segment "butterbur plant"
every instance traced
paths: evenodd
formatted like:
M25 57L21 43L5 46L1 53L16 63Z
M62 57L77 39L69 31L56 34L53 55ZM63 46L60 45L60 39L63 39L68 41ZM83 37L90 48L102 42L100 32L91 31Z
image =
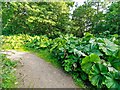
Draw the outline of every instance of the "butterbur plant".
M54 39L49 39L48 37L44 36L40 36L34 35L36 36L22 35L17 36L11 37L13 36L7 37L8 36L3 36L4 44L3 46L8 44L10 46L14 47L15 42L20 41L20 45L18 44L17 44L19 48L22 44L22 46L28 48L32 48L37 50L44 49L48 49L49 52L53 54L58 61L56 62L60 62L60 63L62 67L67 73L72 74L73 77L77 83L80 83L78 85L82 86L87 87L87 84L89 87L104 88L120 88L120 73L120 53L119 46L112 41L114 40L111 39L96 37L93 35L89 33L86 33L84 37L81 38L75 37L72 35L59 35L61 36ZM12 66L11 65L8 61L6 64L10 66ZM9 41L11 39L16 39L15 40ZM80 85L83 84L85 85Z
M95 37L91 34L87 33L83 38L78 38L70 36L64 36L58 39L57 38L57 42L58 43L54 42L51 48L54 52L51 52L58 57L59 57L59 60L63 63L61 63L65 71L69 73L69 72L73 74L74 79L77 79L74 81L81 79L79 80L85 83L88 82L90 86L91 85L98 88L108 88L112 87L117 88L119 87L119 79L120 79L119 75L117 75L117 79L113 78L114 76L111 78L110 75L112 76L113 75L108 73L111 73L111 70L114 74L117 70L117 72L120 72L119 69L119 54L118 45L111 41L111 40L104 38L99 38ZM110 84L111 85L107 84L110 79L112 83ZM62 42L64 39L64 43ZM114 84L116 85L113 85Z
M104 83L102 84L104 84L108 87L106 88L116 88L116 90L119 90L120 88L120 72L108 72L106 76L105 75L106 78Z
M105 82L106 77L105 76L108 72L108 68L105 66L101 64L97 63L93 65L90 71L89 75L89 79L90 81L93 85L98 87L101 88L103 87L103 82Z
M91 54L90 56L86 56L84 59L83 57L81 65L83 71L88 74L89 74L89 73L91 69L94 64L100 62L100 60L99 56L95 54Z

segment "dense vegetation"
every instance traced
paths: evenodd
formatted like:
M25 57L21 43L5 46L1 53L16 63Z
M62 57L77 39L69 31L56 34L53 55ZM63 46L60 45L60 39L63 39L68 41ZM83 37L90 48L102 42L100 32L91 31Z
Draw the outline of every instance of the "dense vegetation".
M119 33L119 28L120 22L119 23L120 16L119 18L120 11L119 13L120 6L120 2L117 2L112 4L108 7L106 6L110 4L111 3L103 2L99 2L99 6L97 6L97 3L89 2L87 2L81 6L78 7L73 11L72 18L70 18L70 6L72 9L72 7L74 3L70 2L38 2L34 3L32 2L26 3L20 2L22 3L12 2L13 3L8 2L7 3L3 3L2 8L3 34L7 35L12 34L17 34L24 33L32 35L42 35L44 34L50 37L54 38L61 34L70 33L75 34L73 35L82 37L85 31L86 32L90 32L96 35L101 35L101 34L105 36L107 34L115 34ZM94 6L95 8L92 7Z
M1 80L0 84L0 88L15 88L17 83L16 84L17 80L16 82L15 72L15 69L14 68L16 67L17 63L18 62L12 61L5 56L7 55L1 54L0 55L0 62L2 62L0 67L1 67L2 70L0 72L0 80Z
M110 3L106 2L100 2L102 3L98 2L94 3L95 2L88 2L83 5L79 7L74 11L73 16L74 25L73 23L74 27L75 26L73 30L74 30L77 35L79 36L85 32L90 32L96 35L100 35L102 34L103 36L110 34L118 34L119 32L120 21L119 23L120 16L119 18L120 12L119 13L120 7L120 2L114 3L113 3L108 7L106 6ZM97 8L92 8L93 6ZM106 9L107 8L109 9ZM100 10L101 9L103 10Z
M45 34L51 37L51 36L56 35L60 32L66 32L67 28L66 26L69 24L69 7L72 6L72 3L62 2L58 3L60 2L49 3L51 2L40 2L32 3L34 2L28 3L13 3L7 2L9 3L3 3L3 11L2 15L3 21L3 34L8 34L6 35L12 34L25 33L33 35L33 34L37 34L37 35L41 34Z
M3 3L2 16L3 14L3 35L1 36L2 40L2 49L18 49L22 48L33 49L38 51L45 50L56 58L56 60L67 73L71 74L75 81L81 87L104 88L116 88L120 89L120 61L119 36L120 16L119 18L120 12L120 1L112 3L108 2L100 2L94 3L88 0L88 1L74 10L72 15L70 15L70 7L74 6L74 2L63 2L65 1L59 2L35 2L37 3L29 2L25 3L21 2L20 3L16 2L11 2ZM69 17L72 16L72 18Z
M99 38L95 37L91 34L87 32L83 38L79 38L75 37L72 35L64 35L54 39L49 39L48 37L44 36L32 36L34 37L27 35L21 35L7 36L3 36L3 44L4 42L3 48L16 49L18 49L22 47L25 48L31 48L37 50L46 49L50 50L48 51L53 54L57 59L57 60L61 65L65 71L72 75L75 80L80 83L80 85L84 86L85 88L85 85L95 86L104 88L108 87L109 88L120 88L120 52L118 44L117 36L111 36L111 38L110 39L104 38ZM111 85L107 83L111 81Z

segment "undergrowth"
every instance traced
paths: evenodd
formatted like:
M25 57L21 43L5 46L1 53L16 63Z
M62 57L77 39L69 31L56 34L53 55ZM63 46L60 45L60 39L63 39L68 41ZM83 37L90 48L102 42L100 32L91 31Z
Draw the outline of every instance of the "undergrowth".
M54 39L49 39L48 37L44 36L32 36L34 37L27 35L21 35L7 36L3 36L3 49L14 49L18 50L19 49L27 51L34 53L48 62L49 62L56 66L62 67L64 71L71 75L73 75L72 76L78 86L79 85L80 87L103 88L120 88L120 52L118 44L119 43L117 37L114 35L109 38L104 38L94 37L92 34L88 33L87 32L83 38L79 38L75 37L72 35L64 35ZM8 47L5 46L7 45ZM111 82L110 84L108 83Z
M1 83L0 84L0 88L4 88L2 89L7 88L16 88L17 86L17 80L15 74L15 68L17 64L17 62L13 61L12 61L5 56L7 55L1 54L0 55L0 63L1 61L0 65L1 64L0 68L1 66L0 77Z

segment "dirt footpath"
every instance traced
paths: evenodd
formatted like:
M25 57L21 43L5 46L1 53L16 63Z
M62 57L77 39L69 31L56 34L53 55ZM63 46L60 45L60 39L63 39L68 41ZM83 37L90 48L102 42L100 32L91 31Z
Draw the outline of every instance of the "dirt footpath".
M33 54L28 53L24 52L19 52L14 50L8 50L10 51L5 51L1 52L4 53L8 55L8 57L14 60L18 60L19 62L19 64L16 71L17 71L18 83L19 81L18 87L21 88L77 88L77 87L74 83L72 78L71 77L71 76L66 75L63 71L59 69L54 67L50 64L46 62L42 59Z

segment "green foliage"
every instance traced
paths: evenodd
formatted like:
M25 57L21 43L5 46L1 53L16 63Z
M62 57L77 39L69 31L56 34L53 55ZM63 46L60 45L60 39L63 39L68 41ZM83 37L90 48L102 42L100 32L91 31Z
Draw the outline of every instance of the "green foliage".
M82 70L88 74L89 74L89 73L91 69L94 64L100 62L100 60L99 56L95 54L91 54L90 56L86 56L86 57L82 59L82 63L81 64Z
M101 41L97 44L99 45L99 49L100 49L107 55L111 55L114 54L112 55L116 54L116 52L118 49L118 45L116 45L112 42L107 39L101 39L103 40L98 39L98 41Z
M25 34L21 35L23 34L19 34L20 35L3 36L5 37L1 36L2 38L2 42L3 46L2 44L2 49L18 49L25 46L26 47L37 49L44 48L48 47L51 43L51 39L47 39L49 38L45 36L33 36L35 37Z
M112 83L111 85L105 83L112 79L107 78L109 77L109 73L114 72L112 73L119 72L120 72L120 66L119 68L120 63L119 50L119 46L113 42L114 40L110 38L98 38L93 35L87 32L83 38L79 38L75 37L72 35L61 35L60 37L53 39L49 39L48 37L44 36L37 36L21 35L15 36L17 35L11 36L3 36L4 48L7 44L9 48L13 46L14 50L16 46L15 44L17 44L18 47L23 47L28 48L32 50L37 50L38 52L42 50L46 50L47 48L47 52L50 51L50 53L54 55L55 58L56 56L57 61L55 62L60 62L60 64L66 72L72 75L76 82L80 82L80 81L82 82L78 84L81 86L86 86L86 85L91 87L93 86L103 88L112 87ZM119 83L116 84L116 81L114 81L116 86L114 87L119 87ZM20 44L14 43L16 40L19 41ZM115 38L114 34L111 38ZM119 76L117 80L118 82L119 80ZM21 40L21 44L20 42Z
M72 75L76 81L77 82L81 81L84 82L80 84L88 84L85 82L89 82L89 85L93 84L91 85L98 87L110 87L110 86L106 84L107 80L106 79L109 72L110 74L111 70L113 73L120 70L119 65L120 65L119 60L120 60L119 53L118 45L113 42L111 42L111 39L101 38L97 38L92 35L93 34L88 33L87 32L83 38L79 38L75 37L72 35L64 35L59 37L52 40L45 36L37 36L21 35L15 36L17 35L11 36L1 36L3 37L3 41L5 46L8 45L8 47L13 47L14 50L16 46L16 45L19 47L25 47L37 50L42 48L46 49L47 47L53 55L57 58L64 70ZM118 85L118 86L115 87L119 87L119 83L114 85ZM19 44L16 43L18 42L15 41L18 41ZM119 82L119 77L118 80ZM85 85L80 85L83 86Z
M106 25L105 23L106 27L106 31L107 30L111 33L109 34L114 34L119 33L119 29L120 23L119 18L120 20L119 14L120 16L119 8L120 10L120 1L117 2L112 4L109 8L107 13L106 14L105 21L106 19Z
M3 88L15 88L16 86L16 78L14 73L15 73L14 67L15 68L17 64L17 62L13 61L9 60L11 59L6 58L6 56L2 54L0 54L0 58L1 62L0 60L1 64L2 72L0 72L0 76L1 78L0 79L2 79L2 83L0 83L0 87Z
M105 77L105 76L108 72L108 68L105 66L101 64L97 63L93 65L91 70L90 71L89 75L89 79L93 85L99 87L100 88L104 86L102 85L106 78Z
M29 36L29 38L28 38L24 41L25 43L25 47L37 49L44 48L48 47L51 43L51 39L47 39L49 38L45 36L35 36L33 37Z
M63 1L59 2L3 2L2 12L3 30L3 34L9 35L10 34L20 34L22 33L27 34L25 33L35 35L35 34L39 35L42 34L46 34L51 37L57 36L59 33L57 32L66 32L66 30L69 20L69 7L71 7L73 3L74 2L66 2Z
M119 90L120 88L120 72L110 72L106 75L106 79L104 84L109 88L115 88Z
M120 21L119 18L120 20L119 14L120 16L119 8L120 10L120 1L118 1L111 3L109 1L105 1L103 2L100 0L98 1L100 2L95 2L97 3L90 1L92 0L87 0L84 4L76 8L73 12L72 23L73 23L71 28L72 28L71 32L75 34L74 35L82 37L84 32L89 32L93 34L105 37L109 36L111 34L118 34L119 32Z
M1 36L2 38L2 49L17 49L21 48L24 44L24 40L27 38L29 38L29 36L27 35L23 35L19 34L19 35L5 36Z
M119 25L120 27L119 14L120 3L119 1L117 2L112 3L109 7L106 5L111 3L107 2L108 1L102 2L99 0L100 2L98 3L91 2L91 0L87 0L84 4L78 7L74 10L72 15L72 19L68 18L70 17L70 7L73 7L74 2L67 2L63 1L59 2L2 2L2 18L3 34L7 35L12 34L19 34L21 33L35 35L46 35L49 37L55 38L62 34L71 33L75 35L76 36L82 37L85 32L89 32L94 34L104 36L102 37L108 36L111 34L115 34L119 33Z
M73 26L72 31L75 35L82 37L80 36L83 36L83 33L87 31L91 31L93 27L92 28L93 21L95 24L94 19L95 13L95 9L91 7L91 4L90 3L86 3L80 6L74 10L72 20L73 18L73 24L74 28Z
M120 16L119 18L120 11L119 13L120 5L120 1L116 2L118 1L115 2L110 4L112 5L108 6L108 10L107 8L105 12L103 15L103 17L101 21L99 21L99 23L95 25L94 32L96 34L101 33L102 35L102 36L106 37L104 36L109 36L111 34L115 34L119 33L119 29L120 21L119 22Z
M84 4L76 8L73 12L72 19L69 18L70 14L70 7L72 7L75 2L67 2L63 1L59 2L21 2L2 2L2 14L3 34L8 36L0 36L2 38L2 42L0 42L2 45L2 49L17 49L26 48L34 51L40 53L44 53L38 55L48 59L49 56L56 57L56 59L52 61L50 57L50 62L57 63L58 61L66 72L72 75L75 80L81 87L85 87L90 86L88 87L111 88L120 88L120 59L119 38L119 34L118 36L119 31L120 21L119 17L120 13L119 11L120 7L120 1L112 3L108 8L107 6L108 2L105 1L105 3L101 2L94 3L88 0ZM9 67L16 65L9 61L6 62L6 58L4 64ZM12 87L10 82L7 78L6 84L1 87ZM49 50L50 54L46 54ZM10 74L13 79L14 82L14 77ZM71 32L73 34L67 34ZM12 35L16 33L18 35ZM6 79L6 76L3 77ZM68 33L65 35L63 34ZM75 36L71 35L74 34Z
M105 83L106 79L106 75L110 72L119 72L119 61L120 59L118 55L119 50L117 49L119 48L118 45L113 42L111 42L111 40L104 38L97 38L92 35L93 34L86 33L84 37L82 38L77 38L70 35L66 35L61 37L61 40L60 38L58 39L57 37L57 45L56 42L53 42L51 51L58 59L61 63L65 71L72 74L74 78L75 79L79 81L79 80L83 82L85 83L83 84L88 84L85 82L89 82L89 85L92 85L101 88L106 88L109 86ZM116 87L119 87L119 84L117 84L118 86ZM65 42L62 42L63 41Z

